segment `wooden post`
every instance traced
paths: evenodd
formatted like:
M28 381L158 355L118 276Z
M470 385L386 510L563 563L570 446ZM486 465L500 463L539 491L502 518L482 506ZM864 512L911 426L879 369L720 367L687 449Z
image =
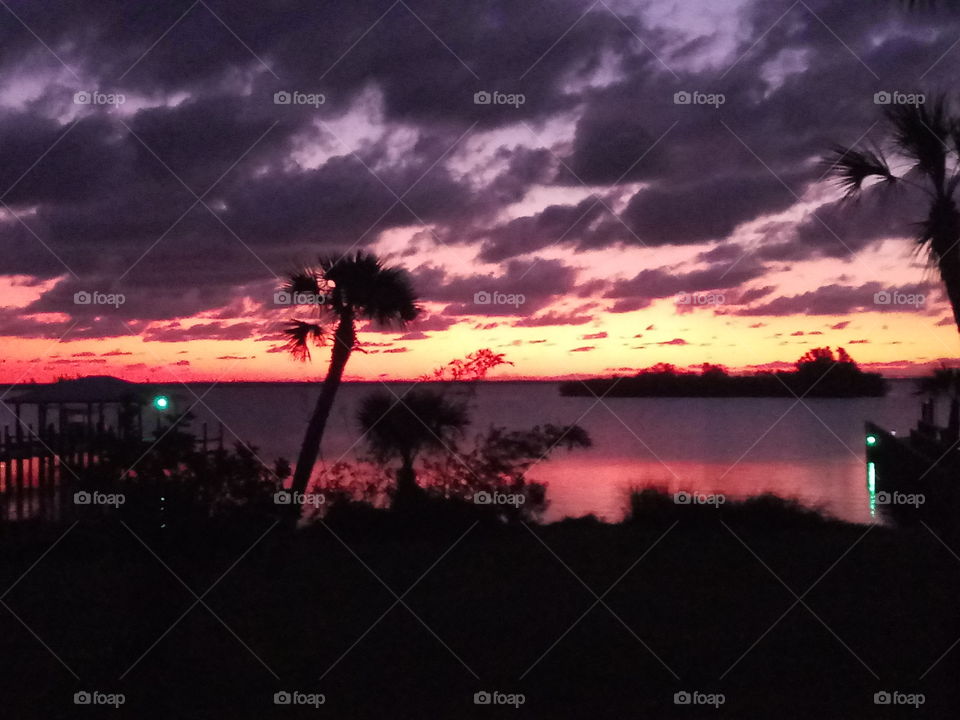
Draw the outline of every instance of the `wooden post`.
M13 474L13 465L9 426L4 426L4 445L6 449L6 461L4 471L4 494L6 497L4 504L7 519L10 519L10 507L9 498L11 493Z
M35 435L32 424L28 424L28 443L26 457L27 455L27 487L31 488L33 484L33 458L40 453L41 447L35 440Z
M36 492L38 499L38 517L42 520L49 520L49 510L48 495L49 489L46 482L45 471L46 452L42 447L37 459L37 485Z
M18 520L23 520L23 459L22 454L24 449L23 436L23 427L21 417L21 407L20 403L15 403L15 413L17 422L15 430L16 441L15 460L13 483L15 488L16 516Z

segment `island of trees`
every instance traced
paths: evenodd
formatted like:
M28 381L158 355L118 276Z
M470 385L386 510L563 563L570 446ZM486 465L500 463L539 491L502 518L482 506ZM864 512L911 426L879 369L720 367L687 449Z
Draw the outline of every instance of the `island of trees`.
M835 353L828 347L811 349L796 362L795 370L732 375L722 366L704 363L699 372L682 370L670 364L660 363L645 369L631 377L598 378L563 382L560 387L561 394L567 396L648 397L823 397L831 398L876 397L885 395L889 386L879 373L864 372L842 347Z

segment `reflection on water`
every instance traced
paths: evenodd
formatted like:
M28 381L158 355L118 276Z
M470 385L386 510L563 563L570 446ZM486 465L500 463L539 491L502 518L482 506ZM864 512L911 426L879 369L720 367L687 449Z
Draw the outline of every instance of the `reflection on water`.
M867 463L867 490L869 494L869 510L871 518L876 518L876 470L875 463L871 461Z
M591 450L561 451L531 469L529 478L549 483L549 519L593 513L614 521L622 516L630 487L648 486L721 493L736 499L769 491L854 522L871 522L877 509L865 475L863 422L869 419L894 430L906 431L916 417L916 403L910 381L895 381L889 397L848 400L771 398L611 398L599 403L592 398L561 398L554 383L489 383L478 387L469 438L495 424L518 430L549 422L557 424L580 423L590 434L595 445ZM261 458L270 465L278 455L293 460L317 392L315 385L287 384L217 385L206 394L207 386L197 384L190 387L210 407L196 406L194 427L223 420L227 443L239 437L259 445ZM365 450L353 415L360 398L380 385L352 384L343 386L332 412L322 451L325 463L352 458ZM166 392L190 405L197 400L186 388L169 385ZM391 389L401 396L407 385L391 383Z

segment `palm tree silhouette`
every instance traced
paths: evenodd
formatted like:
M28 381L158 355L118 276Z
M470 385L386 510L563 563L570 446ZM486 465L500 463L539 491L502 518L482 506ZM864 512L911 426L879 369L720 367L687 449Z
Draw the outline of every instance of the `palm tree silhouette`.
M400 399L384 391L373 392L363 400L357 414L358 421L369 446L379 461L384 463L393 458L400 458L401 465L397 473L397 488L394 502L402 502L416 496L420 489L417 484L414 462L421 451L438 450L450 450L469 422L468 412L464 403L451 400L438 391L426 389L414 389Z
M919 246L927 252L932 263L937 267L951 304L955 320L960 331L960 213L958 209L956 193L960 179L960 119L952 112L944 96L939 96L930 103L892 106L886 113L888 132L886 153L881 147L847 148L837 145L824 160L848 197L859 196L868 178L876 178L890 185L901 183L917 188L926 195L929 201L926 219L919 223L916 238ZM906 171L895 174L888 156L908 163Z
M406 270L394 267L385 267L379 258L363 250L351 256L320 258L318 265L291 273L284 287L295 303L304 297L317 311L311 322L293 318L285 330L288 339L285 346L297 360L310 360L310 343L322 345L328 333L327 326L335 323L330 363L321 391L305 432L295 469L291 489L295 493L305 492L315 464L328 417L341 381L345 367L356 344L356 321L369 320L381 326L403 326L417 317L420 312L415 291Z
M931 402L929 414L933 415L933 403L941 397L946 397L950 400L947 431L947 435L950 440L955 441L960 433L960 369L942 365L930 375L918 379L916 383L917 394L927 396Z

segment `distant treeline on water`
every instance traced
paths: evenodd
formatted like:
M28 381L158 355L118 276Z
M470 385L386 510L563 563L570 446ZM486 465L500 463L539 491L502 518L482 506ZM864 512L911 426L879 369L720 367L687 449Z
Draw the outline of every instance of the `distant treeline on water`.
M808 352L797 361L793 371L759 372L747 375L730 375L723 366L704 364L699 372L682 371L669 364L661 363L645 369L631 377L598 378L565 382L560 385L560 393L565 396L648 397L808 397L877 397L885 395L889 384L880 374L862 371L842 347L835 355L830 348L817 348Z

